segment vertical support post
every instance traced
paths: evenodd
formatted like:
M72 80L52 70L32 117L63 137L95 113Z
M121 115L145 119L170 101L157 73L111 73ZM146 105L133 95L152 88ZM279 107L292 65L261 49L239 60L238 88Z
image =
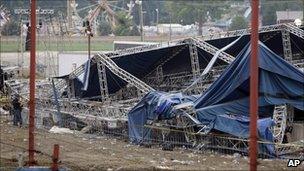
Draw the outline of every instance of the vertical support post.
M90 41L92 36L93 36L91 27L91 23L88 19L85 23L86 28L85 31L88 37L88 60L90 60L90 54L91 56L90 51Z
M141 41L143 41L143 16L142 5L142 1L138 2L141 4L139 4L140 8L140 29L141 37Z
M55 103L57 111L55 115L55 117L53 114L53 119L55 122L55 124L61 127L62 125L61 118L60 107L58 99L58 93L56 89L55 82L54 84L54 79L52 79L52 84L54 96Z
M30 32L31 30L31 36L30 40L31 44L30 49L30 90L29 109L29 165L32 166L35 164L35 160L34 156L35 150L34 136L35 122L35 84L36 64L36 53L35 55L36 47L36 0L31 0L31 27Z
M292 52L290 40L290 34L287 30L283 30L281 31L282 35L282 40L283 48L284 56L285 60L290 62L292 59Z
M97 62L97 67L99 80L100 88L101 98L103 102L107 100L108 100L109 95L108 90L107 79L106 74L106 70L105 65L101 64L102 63Z
M163 70L162 65L159 65L156 69L157 82L160 83L163 81Z
M259 34L258 36L259 16L259 0L252 0L251 3L252 12L251 23L251 48L250 69L250 137L249 148L250 166L250 170L252 171L256 171L257 169L257 130L258 108L258 77L259 79L258 70L258 42Z
M69 31L72 27L72 18L71 3L72 1L71 0L67 0L67 13L68 27Z
M90 51L91 41L90 43L91 39L91 35L89 33L88 35L88 60L90 60L91 53ZM89 32L91 32L91 29L89 25Z
M200 71L199 60L198 55L197 48L191 41L189 44L189 50L191 62L191 66L192 70L193 78L196 79L200 76ZM197 87L194 91L194 93L200 93L200 90L202 85L199 83L197 83Z
M58 167L59 153L59 146L60 145L56 144L55 143L53 151L53 155L52 159L53 161L51 170L52 168L52 171L58 171Z

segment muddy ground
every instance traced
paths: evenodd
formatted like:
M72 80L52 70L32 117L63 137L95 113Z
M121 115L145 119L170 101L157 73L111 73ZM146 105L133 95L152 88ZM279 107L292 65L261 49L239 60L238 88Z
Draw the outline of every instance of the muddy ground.
M164 151L159 147L147 148L130 144L126 141L112 137L83 134L78 133L70 134L58 134L50 133L46 130L36 130L35 136L36 150L40 153L35 155L39 166L51 166L51 157L53 145L57 143L60 145L60 166L73 170L162 170L249 170L248 158L244 157L207 152L199 153L180 148L176 148L172 151ZM1 149L0 154L0 170L14 170L18 165L18 158L24 157L23 164L27 161L28 131L26 127L21 128L14 126L9 122L7 117L0 117L0 145ZM259 160L258 170L291 170L291 168L287 168L287 160ZM304 168L304 164L296 169L300 170Z

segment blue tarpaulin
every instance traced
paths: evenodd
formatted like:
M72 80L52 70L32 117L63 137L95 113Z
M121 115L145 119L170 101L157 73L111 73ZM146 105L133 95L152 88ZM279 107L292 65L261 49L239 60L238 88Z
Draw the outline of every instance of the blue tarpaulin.
M136 143L141 143L145 140L150 140L151 129L144 127L148 120L152 121L159 120L165 120L174 117L172 110L175 105L191 101L193 101L197 98L193 96L184 96L183 94L179 93L172 94L163 92L152 91L145 95L139 103L130 111L128 115L128 119L129 137L131 142Z
M197 112L199 121L210 126L214 129L242 138L249 138L249 82L250 76L249 72L250 46L248 43L232 63L228 67L224 72L201 97L197 98L188 99L188 101L193 101ZM259 138L262 140L273 142L273 136L269 129L273 124L272 118L274 105L289 104L301 110L304 110L304 74L293 66L274 53L259 41L259 113L258 128ZM148 137L150 133L148 129L141 129L148 119L154 120L157 119L167 119L171 117L170 113L173 108L165 108L158 111L161 106L169 106L183 102L178 100L164 100L160 97L171 97L158 92L151 92L142 99L141 102L132 109L129 114L129 134L132 142L139 142ZM271 144L265 147L270 154L274 154L274 148Z
M249 43L237 57L235 60L201 97L195 101L195 107L197 110L198 117L201 122L210 124L215 129L238 137L247 138L249 137L249 82L250 76L249 72L250 50ZM259 41L259 113L258 128L259 138L268 141L273 141L273 137L268 128L274 123L271 120L273 112L274 105L289 104L301 110L304 110L304 74L296 68L275 54ZM269 145L267 147L269 153L274 153L273 146ZM232 115L239 116L235 118L231 118Z

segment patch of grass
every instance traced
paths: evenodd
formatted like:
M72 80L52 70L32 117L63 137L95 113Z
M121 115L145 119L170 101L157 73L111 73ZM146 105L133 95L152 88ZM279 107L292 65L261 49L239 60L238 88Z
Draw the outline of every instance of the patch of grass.
M48 50L51 51L86 51L88 50L88 46L87 42L83 41L70 41L72 42L66 41L65 41L57 43L58 42L48 42L44 43L42 42L38 42L37 46L37 50L40 51ZM0 52L20 52L20 43L17 41L9 40L11 41L2 41L1 44ZM108 51L113 50L113 43L111 42L91 41L91 50L94 51Z

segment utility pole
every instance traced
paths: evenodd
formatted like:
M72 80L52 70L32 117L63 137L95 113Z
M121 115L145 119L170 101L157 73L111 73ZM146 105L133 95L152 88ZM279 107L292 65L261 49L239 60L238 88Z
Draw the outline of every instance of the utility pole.
M71 5L72 1L71 0L67 0L67 13L68 27L69 31L72 27L72 12Z
M91 56L90 52L90 48L91 44L90 46L91 42L90 44L91 38L92 36L93 38L93 34L91 29L91 25L89 24L91 24L89 20L87 20L84 24L85 28L86 26L85 32L88 38L88 60L90 60L90 56Z
M159 30L158 26L159 22L159 10L158 9L154 9L156 10L156 21L157 33L158 35Z
M139 5L139 11L140 23L140 27L141 41L143 41L143 16L142 5L142 1L140 0L136 0L135 3Z
M31 34L30 43L31 43L30 50L30 90L29 109L29 166L32 166L36 164L34 153L35 153L34 131L35 127L35 84L36 64L36 53L35 55L36 49L36 0L31 0L31 11L30 20L31 25L30 30Z
M258 70L258 63L259 65L258 58L258 42L259 36L258 32L259 22L259 0L252 0L251 3L252 12L251 21L251 48L250 69L250 122L250 128L249 147L250 167L250 171L256 171L257 169L257 153L258 155L257 148L257 130L258 110L259 105L258 102L258 96L259 90L258 81L259 77Z
M172 24L172 20L171 11L169 14L170 21L169 32L169 39L171 42L172 31L171 22Z

